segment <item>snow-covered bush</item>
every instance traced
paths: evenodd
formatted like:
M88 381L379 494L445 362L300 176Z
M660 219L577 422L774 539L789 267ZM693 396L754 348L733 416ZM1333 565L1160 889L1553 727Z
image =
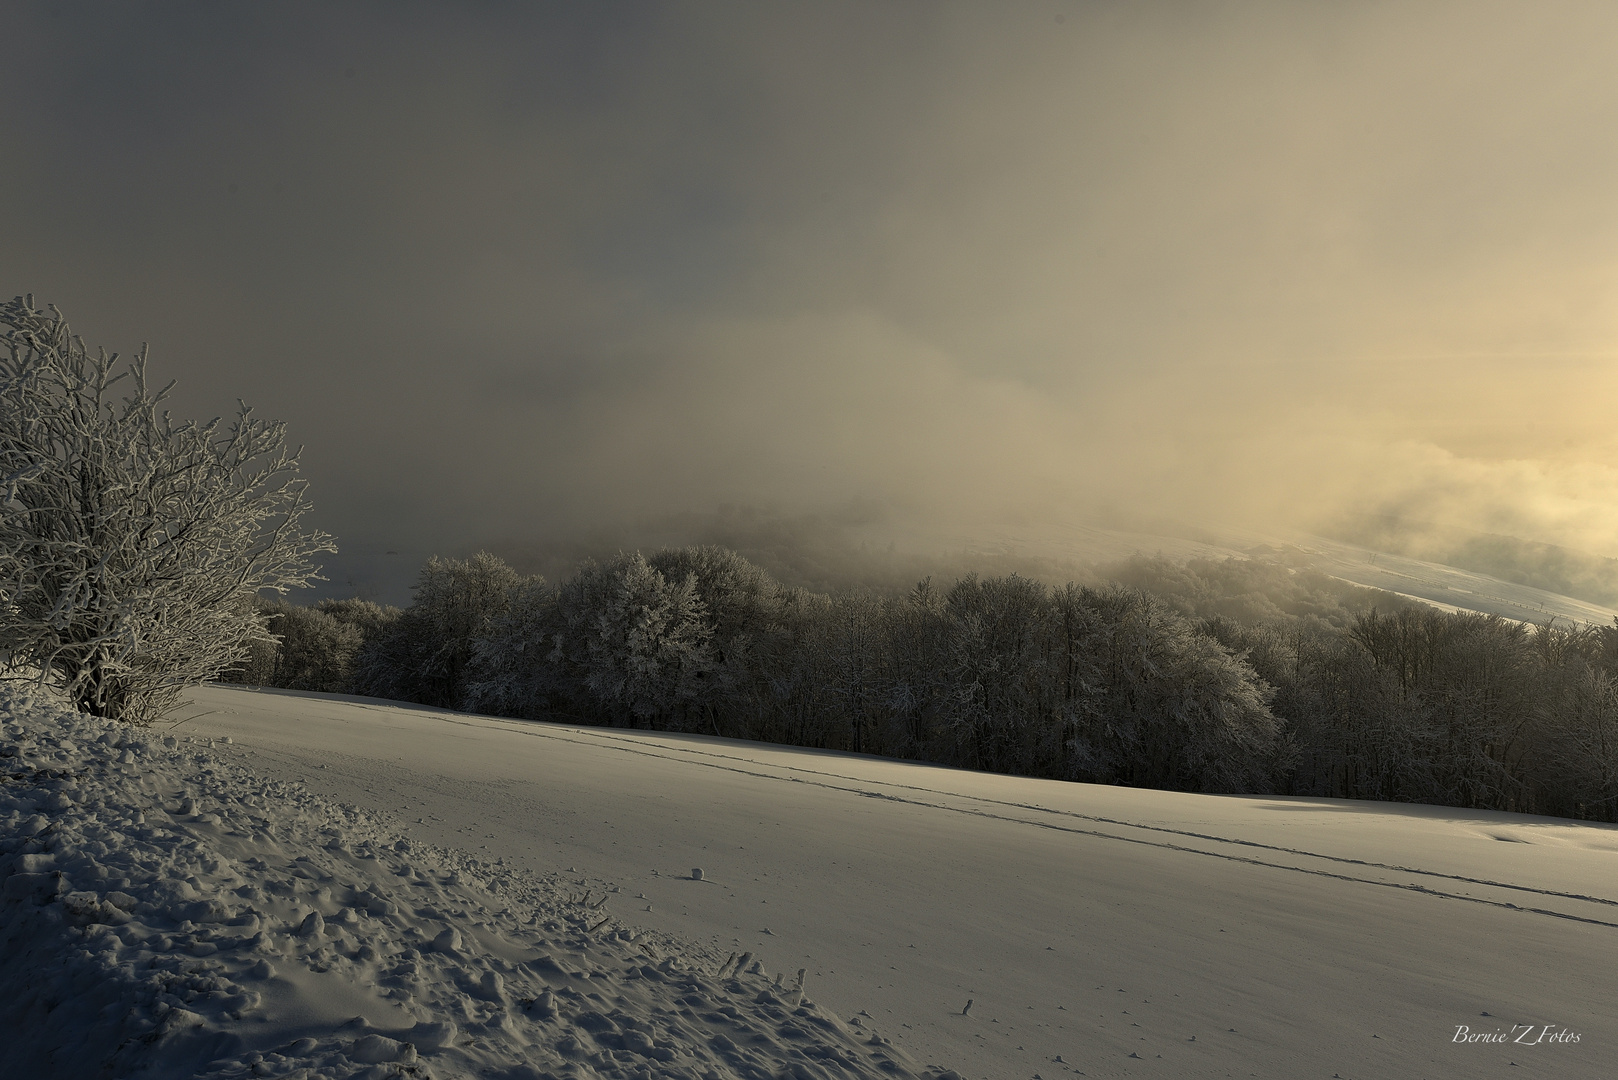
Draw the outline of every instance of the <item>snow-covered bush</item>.
M9 677L31 676L60 684L78 709L109 718L148 722L174 705L184 686L214 677L246 658L250 644L268 633L246 604L258 591L304 587L319 572L310 557L336 549L328 535L303 530L307 483L297 477L298 453L286 449L283 424L255 419L244 404L231 425L176 423L161 408L170 387L152 393L146 383L146 350L124 366L102 350L93 356L56 309L36 310L30 295L0 305L0 328L7 355L0 359L0 650ZM124 379L129 394L116 397L117 384Z

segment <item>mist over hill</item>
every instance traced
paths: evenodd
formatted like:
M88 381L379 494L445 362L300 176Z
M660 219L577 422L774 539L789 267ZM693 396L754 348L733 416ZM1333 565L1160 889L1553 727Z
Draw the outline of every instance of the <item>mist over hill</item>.
M879 595L902 595L926 577L948 580L974 572L987 575L1015 574L1055 584L1071 580L1091 580L1096 575L1090 562L1070 557L977 549L964 544L900 542L892 518L877 505L856 503L833 513L781 513L756 507L726 505L710 513L688 512L546 541L509 541L490 548L520 570L559 580L587 559L603 559L624 551L707 545L732 549L785 585L823 593L863 588Z
M830 594L859 589L883 597L902 596L924 578L943 583L968 575L1020 576L1055 586L1125 581L1141 586L1139 561L1233 560L1288 568L1383 592L1386 610L1392 593L1449 609L1474 611L1537 623L1554 617L1578 623L1607 624L1618 601L1618 560L1567 547L1500 534L1471 533L1392 516L1344 517L1318 535L1285 531L1259 532L1124 515L1086 521L1028 522L949 528L905 518L882 503L852 501L838 509L814 512L744 504L625 519L588 528L568 526L441 547L350 545L326 560L325 581L292 599L303 604L355 597L401 607L409 605L418 569L433 553L461 559L486 549L522 573L563 581L587 560L605 560L626 552L712 544L736 552L784 585ZM1254 579L1237 590L1246 595L1277 587L1290 596L1298 583L1256 569Z

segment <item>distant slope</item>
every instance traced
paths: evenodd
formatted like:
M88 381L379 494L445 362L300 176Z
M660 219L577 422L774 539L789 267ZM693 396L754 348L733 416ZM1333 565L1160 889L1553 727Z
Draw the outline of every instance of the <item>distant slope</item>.
M1552 618L1584 623L1609 624L1618 616L1618 609L1527 585L1511 582L1474 571L1370 550L1318 537L1303 538L1298 549L1311 567L1355 583L1398 593L1440 605L1498 615L1517 620L1544 622Z
M810 515L787 517L731 508L712 515L693 514L602 534L589 540L513 541L488 547L520 570L562 580L586 557L609 557L618 551L713 543L736 551L786 584L823 592L863 589L890 595L904 593L924 576L945 583L971 572L987 575L1018 574L1055 584L1096 580L1097 568L1139 555L1186 559L1263 558L1297 568L1311 568L1358 585L1389 591L1439 606L1541 622L1551 618L1607 625L1618 613L1607 597L1618 585L1618 561L1503 537L1469 534L1435 546L1454 555L1452 560L1408 550L1413 542L1405 533L1363 528L1366 538L1386 540L1386 546L1300 533L1262 533L1158 521L1109 528L1082 522L1030 524L993 523L944 533L931 526L906 527L875 512L841 518ZM429 552L361 553L339 558L327 569L332 581L300 601L368 594L398 605L410 602L409 588Z
M1278 534L1182 529L1163 524L1158 531L1113 530L1086 526L985 530L959 545L989 558L1015 557L1069 568L1083 563L1102 564L1135 555L1161 555L1178 561L1193 558L1257 558L1273 560L1295 568L1310 568L1358 585L1388 591L1448 609L1474 611L1522 621L1543 622L1552 619L1606 625L1618 616L1618 608L1466 569L1375 550L1311 534Z
M1556 545L1500 534L1482 533L1392 516L1349 516L1324 532L1336 539L1365 549L1386 552L1477 572L1496 579L1527 585L1600 605L1618 605L1618 559Z

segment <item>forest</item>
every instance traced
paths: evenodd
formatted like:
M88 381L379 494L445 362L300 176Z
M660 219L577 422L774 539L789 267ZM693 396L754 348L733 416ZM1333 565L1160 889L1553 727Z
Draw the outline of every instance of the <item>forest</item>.
M226 678L237 683L369 696L508 717L695 733L888 756L1033 777L1200 792L1278 794L1412 802L1618 821L1618 626L1527 625L1488 615L1446 612L1263 559L1173 561L1141 557L1101 569L1092 581L1055 586L1028 577L963 575L946 586L925 578L903 593L789 587L730 549L701 545L585 562L561 583L521 574L491 554L429 560L405 610L352 598L305 607L259 598L255 610L272 637Z

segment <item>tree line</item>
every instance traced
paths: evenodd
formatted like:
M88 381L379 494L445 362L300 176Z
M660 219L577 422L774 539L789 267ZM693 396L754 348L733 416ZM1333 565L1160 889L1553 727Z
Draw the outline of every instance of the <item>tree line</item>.
M173 423L164 407L169 390L148 387L145 350L128 362L88 348L57 310L21 295L0 309L0 678L55 684L83 711L140 724L168 714L187 686L222 675L247 683L368 695L502 715L693 732L904 757L1022 775L1211 792L1265 792L1413 801L1618 821L1618 626L1531 626L1485 615L1447 614L1268 559L1130 560L1097 580L1054 587L1026 577L962 575L946 588L925 579L904 593L788 588L730 549L702 545L586 563L556 586L486 555L429 561L404 611L353 599L302 607L260 597L309 584L333 538L302 524L311 507L282 423L259 421L244 404L232 422Z
M1027 776L1206 792L1251 792L1395 800L1618 821L1618 627L1530 626L1487 615L1451 614L1263 560L1134 560L1110 569L1112 581L1054 587L1021 576L961 577L946 588L924 579L906 594L822 593L783 586L735 552L707 545L586 563L559 585L518 573L493 555L429 560L404 611L350 599L301 608L278 600L259 602L268 639L230 679L248 683L372 696L504 716L697 733L890 756Z
M148 387L145 349L129 361L86 346L55 307L37 308L30 294L0 306L0 675L58 686L80 710L138 724L168 715L187 686L231 672L257 683L353 691L441 706L726 734L961 762L975 767L1225 791L1262 782L1253 765L1275 745L1275 722L1252 675L1212 640L1128 593L1071 588L1056 594L1023 579L964 579L940 596L926 586L904 601L788 589L729 551L692 548L589 564L557 587L517 574L493 557L429 562L410 608L398 613L353 600L306 610L257 598L306 585L319 574L313 557L336 549L331 537L303 525L310 504L282 423L259 421L244 404L232 422L174 423L164 407L169 390ZM1156 669L1184 671L1177 700L1162 699Z

